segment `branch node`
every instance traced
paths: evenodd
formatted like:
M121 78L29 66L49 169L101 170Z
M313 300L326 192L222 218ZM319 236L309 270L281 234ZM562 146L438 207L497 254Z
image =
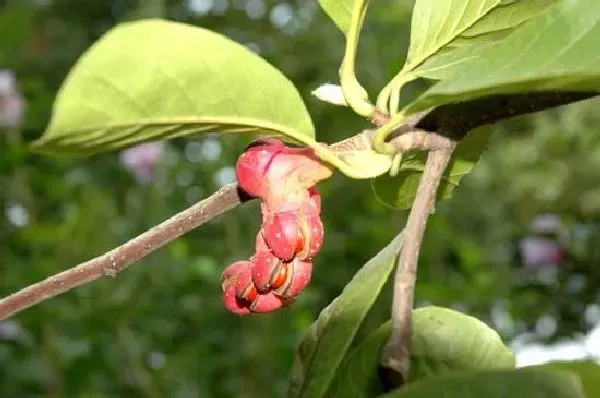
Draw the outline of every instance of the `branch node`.
M117 264L113 257L111 257L110 259L109 257L109 262L102 267L102 274L105 276L115 278L117 274Z

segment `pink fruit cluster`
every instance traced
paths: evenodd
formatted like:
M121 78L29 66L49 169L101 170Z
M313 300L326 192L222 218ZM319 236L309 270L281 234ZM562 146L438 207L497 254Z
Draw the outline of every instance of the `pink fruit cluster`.
M331 169L316 158L312 149L287 147L277 139L258 139L250 145L239 158L235 168L239 187L249 195L261 199L262 225L257 235L254 255L247 261L237 261L226 268L221 276L225 308L239 315L245 315L253 312L264 313L274 311L291 303L297 295L303 291L311 279L312 271L312 261L323 245L324 229L320 218L321 204L320 197L315 184L332 175Z

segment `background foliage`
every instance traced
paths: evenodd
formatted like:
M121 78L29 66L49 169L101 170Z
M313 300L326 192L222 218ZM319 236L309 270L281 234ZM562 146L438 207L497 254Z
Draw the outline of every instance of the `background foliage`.
M34 155L26 144L39 136L47 124L55 91L78 56L107 29L122 20L161 15L218 31L258 52L281 70L295 83L308 105L320 140L333 142L365 127L365 123L346 109L323 104L310 97L310 91L325 81L336 82L344 37L313 1L220 0L158 1L110 0L62 0L44 1L0 0L0 199L1 203L0 246L1 269L0 294L4 295L116 246L232 180L234 159L247 143L245 138L178 140L80 159ZM45 395L49 396L84 395L278 397L285 391L296 345L310 323L367 259L379 251L402 225L407 213L391 209L375 197L369 184L336 176L322 186L326 245L316 262L312 285L289 310L263 317L237 318L224 310L220 301L219 275L223 266L250 254L258 222L257 203L247 204L174 242L113 280L97 281L0 323L0 396ZM598 99L503 123L496 130L489 149L449 202L441 202L429 226L421 259L417 301L464 310L495 327L520 353L526 342L554 343L565 338L573 339L566 355L600 355L598 345L585 344L581 336L600 320L598 263L600 256L596 243L600 237L600 151ZM380 0L370 13L360 51L359 75L372 94L392 76L405 57L412 2ZM359 332L365 334L389 317L389 289ZM392 37L395 49L376 41L375 37ZM422 88L416 82L408 87L406 97ZM11 88L11 72L17 83ZM521 362L533 360L522 355Z

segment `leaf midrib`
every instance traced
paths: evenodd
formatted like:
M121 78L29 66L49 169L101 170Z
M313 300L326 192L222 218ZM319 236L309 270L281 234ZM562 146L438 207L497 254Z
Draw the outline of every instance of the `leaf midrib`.
M87 133L95 131L106 130L125 129L142 126L147 127L178 125L206 125L213 124L225 126L245 126L258 129L263 129L284 134L300 141L305 141L308 136L288 126L281 125L267 120L235 116L236 117L208 116L200 117L165 118L164 120L153 118L141 119L125 123L104 124L82 129L72 129L64 130L60 133L55 132L48 136L46 140L53 140L76 133Z

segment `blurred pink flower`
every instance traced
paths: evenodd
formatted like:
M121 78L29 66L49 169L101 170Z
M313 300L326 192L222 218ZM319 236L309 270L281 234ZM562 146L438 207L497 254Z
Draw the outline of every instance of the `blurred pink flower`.
M134 174L138 181L144 183L151 181L154 177L155 168L160 161L164 151L164 141L157 141L155 142L144 143L128 149L121 152L120 158L123 166L133 174Z
M547 213L536 216L531 222L530 227L533 233L523 238L519 243L522 259L525 266L530 267L555 267L569 257L566 247L562 242L564 233L561 219L558 214L551 213Z
M0 69L0 127L14 127L21 124L25 109L26 103L21 93L18 91L15 76L13 72L7 69Z
M526 266L555 266L564 260L565 254L564 250L559 245L556 241L548 238L534 236L530 236L521 240L519 244L522 253L523 261Z

